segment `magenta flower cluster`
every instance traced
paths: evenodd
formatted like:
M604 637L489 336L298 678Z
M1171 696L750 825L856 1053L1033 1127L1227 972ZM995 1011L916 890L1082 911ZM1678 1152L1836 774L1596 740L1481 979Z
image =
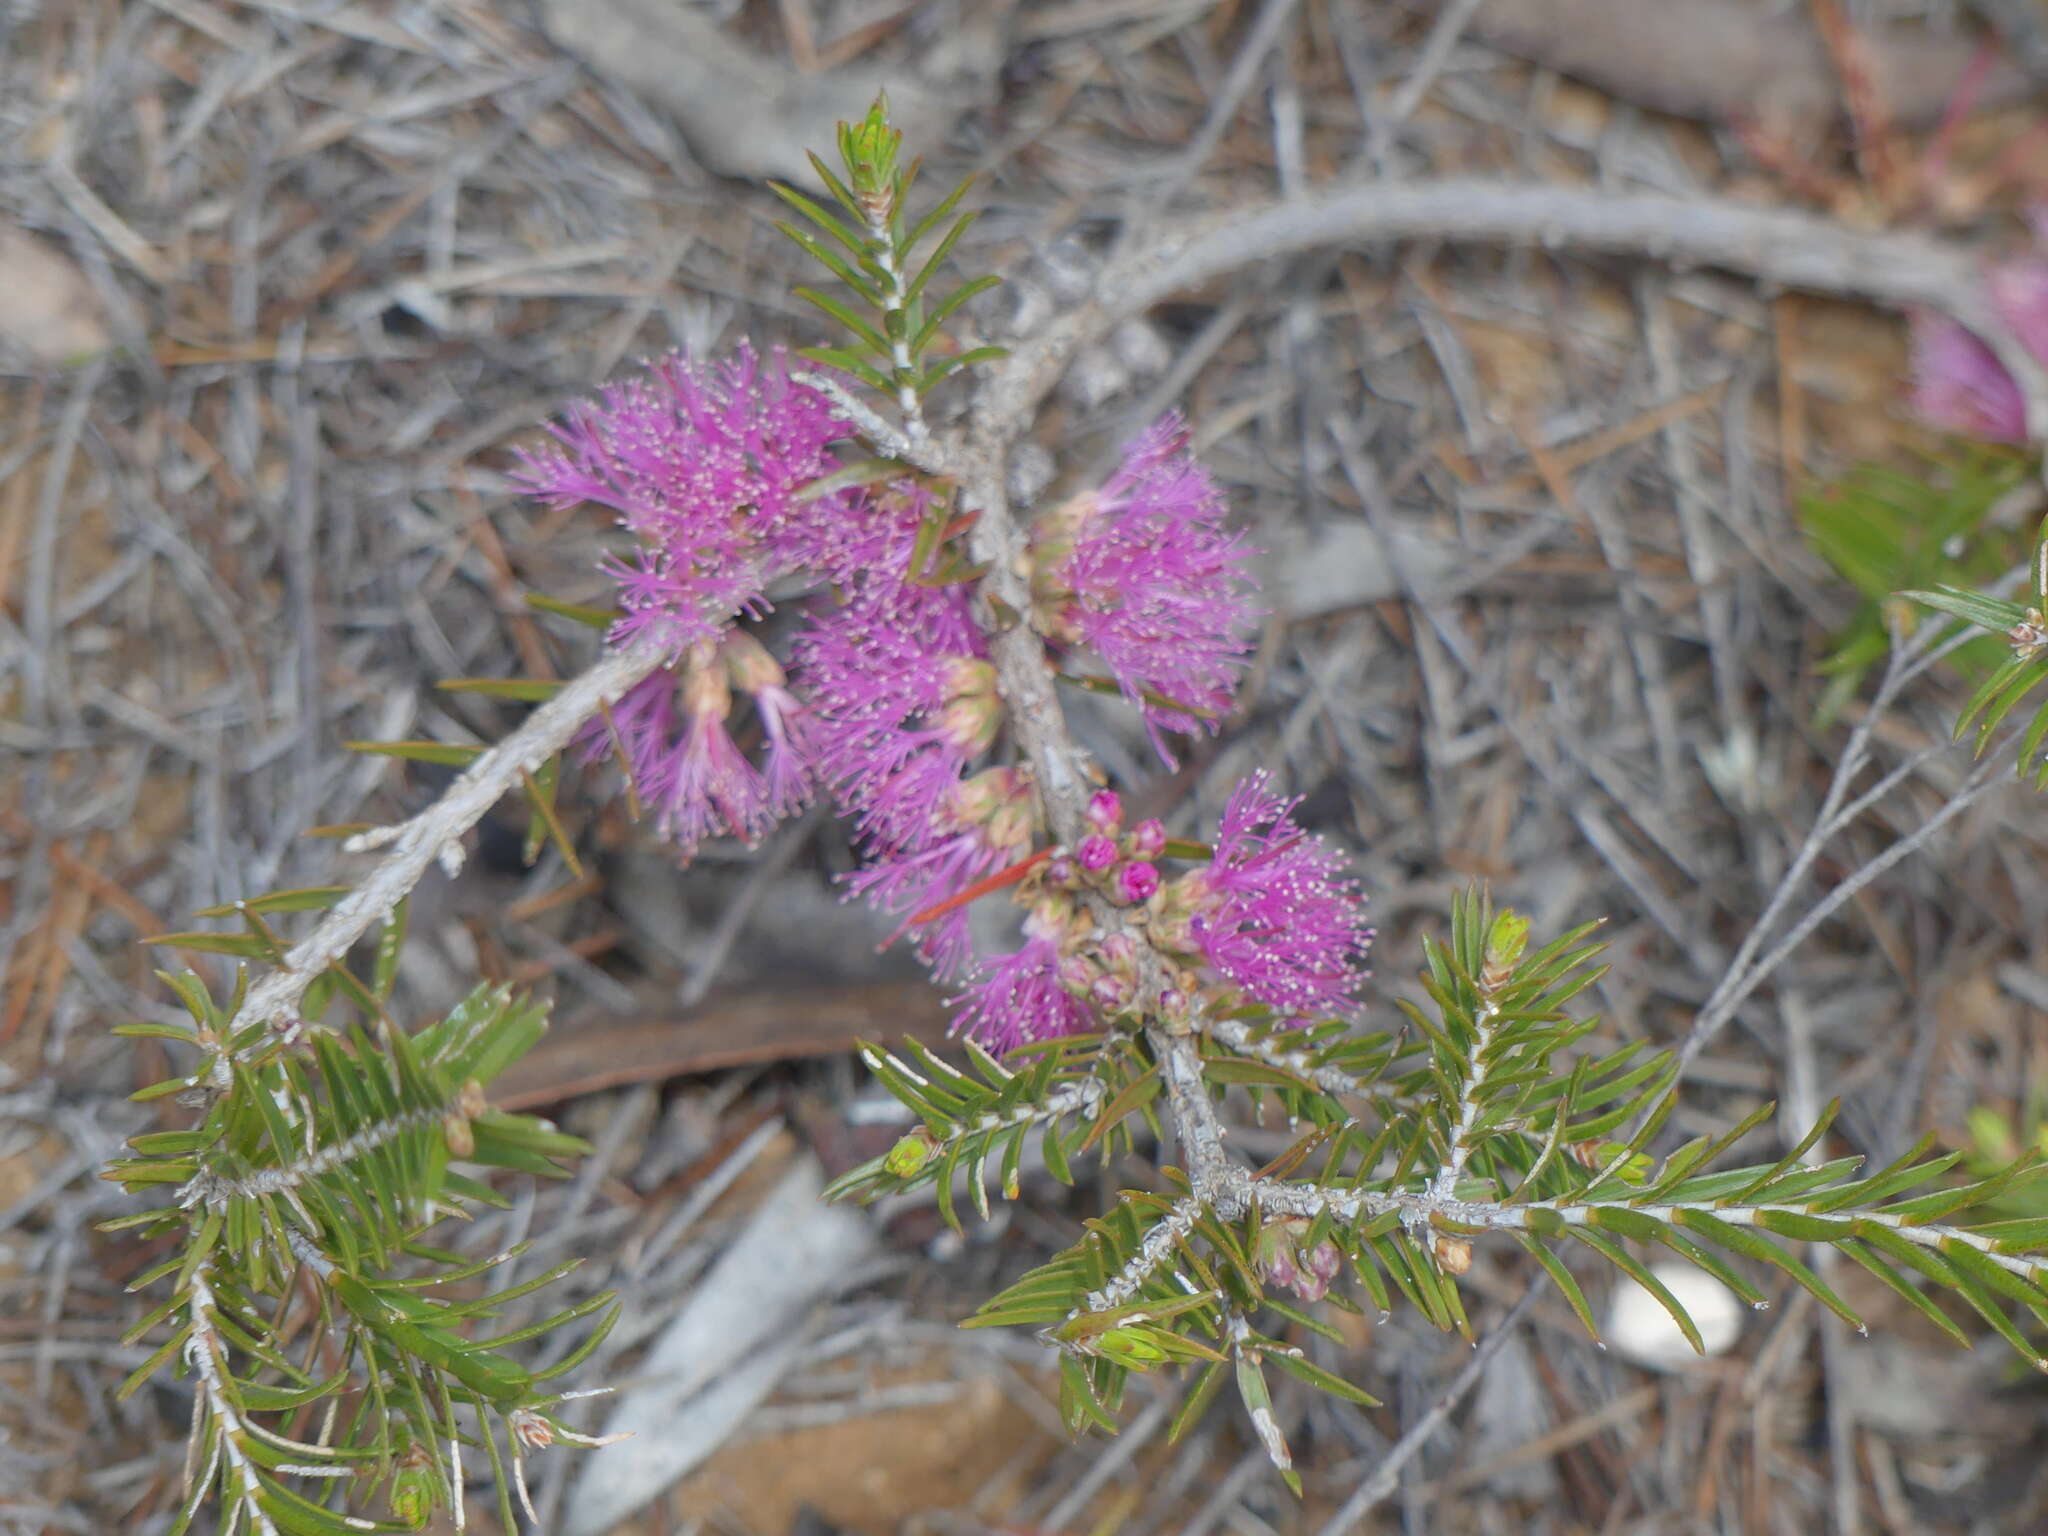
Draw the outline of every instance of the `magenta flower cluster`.
M1051 552L1039 598L1045 631L1093 651L1144 718L1163 761L1177 767L1163 733L1212 730L1231 704L1256 615L1251 603L1250 548L1226 526L1223 494L1187 448L1186 430L1177 416L1168 416L1132 444L1118 470L1098 491L1075 498L1051 518L1045 543Z
M653 634L672 647L672 661L631 690L580 739L586 756L618 756L661 833L689 857L713 837L755 840L824 791L852 824L863 860L848 888L889 916L941 978L964 982L955 1027L997 1050L1102 1026L1138 999L1137 948L1126 932L1102 933L1094 913L1114 907L1174 961L1158 1006L1173 1012L1257 1006L1291 1018L1348 1007L1369 938L1359 891L1334 851L1293 824L1293 807L1255 774L1229 800L1211 857L1171 879L1160 869L1169 841L1157 819L1126 826L1119 797L1105 790L1089 805L1087 833L1072 847L1050 848L1029 774L1002 761L1006 716L971 583L931 577L927 536L952 514L914 481L817 493L812 486L842 467L834 448L854 435L826 394L792 377L785 358L743 350L720 367L674 356L570 411L547 450L524 457L515 479L551 505L601 504L635 540L632 552L607 566L619 591L614 644ZM1169 734L1214 730L1230 709L1255 623L1249 546L1227 526L1225 501L1172 418L1139 437L1105 485L1071 499L1038 526L1031 550L1032 621L1077 672L1099 667L1139 712L1163 759L1173 763ZM1001 887L1026 906L1022 945L1005 955L977 956L968 919L972 897ZM780 660L759 628L777 595L813 593Z
M2024 392L1989 344L1957 320L1924 312L1913 317L1911 332L1912 403L1915 413L1931 425L1980 439L2017 444L2028 440ZM2048 208L2037 209L2032 218L2042 250L1992 265L1985 273L1985 293L1994 315L2029 356L2048 369Z

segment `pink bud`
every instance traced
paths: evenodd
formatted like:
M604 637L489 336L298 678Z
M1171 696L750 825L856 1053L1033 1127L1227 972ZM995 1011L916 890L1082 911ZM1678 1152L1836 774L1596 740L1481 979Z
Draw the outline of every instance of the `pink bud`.
M1122 977L1106 974L1096 977L1090 990L1091 997L1097 1006L1109 1012L1119 1011L1128 1004L1131 994L1131 984Z
M1109 838L1098 833L1084 838L1075 852L1080 866L1091 873L1099 873L1117 862L1118 855L1115 843Z
M1098 951L1104 963L1114 967L1128 967L1136 956L1136 941L1129 933L1117 932L1109 935L1101 943Z
M1091 796L1086 813L1086 819L1089 826L1097 832L1112 832L1121 825L1122 811L1120 798L1113 790L1098 790Z
M1147 860L1155 859L1163 853L1167 840L1165 830L1161 821L1155 818L1150 818L1137 824L1131 831L1126 839L1126 847L1130 857Z
M1304 1256L1305 1267L1318 1278L1325 1282L1333 1280L1342 1268L1342 1252L1333 1241L1325 1239Z
M1159 888L1160 878L1156 866L1145 862L1123 864L1116 875L1119 900L1127 904L1137 904L1148 900Z
M1079 868L1071 855L1061 854L1051 858L1046 867L1045 882L1058 889L1071 889L1079 880Z
M1069 992L1078 996L1089 994L1098 981L1098 975L1094 966L1080 955L1064 958L1059 964L1057 973L1061 986Z

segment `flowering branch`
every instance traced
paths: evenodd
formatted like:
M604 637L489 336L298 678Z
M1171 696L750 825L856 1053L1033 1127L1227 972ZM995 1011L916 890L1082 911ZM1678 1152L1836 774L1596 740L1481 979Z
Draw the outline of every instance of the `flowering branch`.
M1553 1245L1575 1244L1652 1291L1696 1342L1691 1318L1627 1245L1659 1243L1762 1305L1735 1259L1774 1269L1853 1322L1846 1304L1784 1244L1829 1243L1960 1339L1927 1290L1951 1291L2043 1369L2008 1307L2048 1311L2048 1225L1943 1221L2001 1192L2028 1164L1956 1189L1924 1147L1867 1177L1854 1157L1807 1163L1833 1113L1775 1165L1714 1166L1760 1118L1654 1156L1683 1060L1635 1044L1601 1054L1572 1002L1600 975L1591 924L1532 949L1526 920L1473 894L1423 953L1425 1000L1393 1034L1355 1027L1370 931L1351 869L1259 772L1233 789L1209 843L1180 843L1125 808L1069 730L1058 680L1120 693L1163 760L1229 715L1256 623L1250 552L1176 419L1141 434L1106 481L1049 508L1010 505L1006 460L1067 360L1113 320L1256 256L1411 233L1631 250L1940 312L1975 327L2000 312L1957 247L1732 205L1465 182L1376 185L1256 209L1110 263L1093 298L988 372L962 431L939 434L922 402L945 377L1000 356L949 334L963 304L995 279L934 283L966 224L963 183L918 219L882 103L840 133L840 168L817 163L828 200L778 188L799 219L784 228L844 290L800 290L848 339L805 352L813 371L744 348L721 365L674 357L570 410L515 478L548 503L609 508L631 545L605 564L618 589L605 656L569 684L506 683L539 706L420 815L344 845L382 855L361 882L237 902L249 933L171 936L270 967L221 1004L194 977L173 978L192 1024L130 1026L193 1048L194 1069L157 1087L204 1112L196 1127L141 1136L108 1177L178 1197L121 1223L172 1239L166 1344L129 1385L177 1359L200 1378L186 1511L217 1495L227 1530L361 1529L286 1484L360 1469L410 1528L462 1500L464 1436L489 1451L508 1531L528 1449L598 1443L559 1424L540 1385L592 1351L605 1328L537 1374L498 1347L605 1311L601 1296L492 1342L471 1326L552 1276L469 1301L424 1292L486 1271L423 1243L431 1224L495 1194L451 1163L547 1174L582 1145L542 1122L491 1110L486 1085L540 1037L544 1011L499 989L411 1030L390 1016L406 894L505 793L525 791L541 834L563 838L552 800L560 756L617 762L654 832L686 860L712 838L753 842L821 796L848 818L863 861L847 881L957 994L964 1066L917 1046L862 1058L917 1119L913 1131L832 1189L859 1198L931 1183L949 1221L957 1181L980 1213L1020 1192L1027 1148L1060 1180L1084 1154L1113 1159L1145 1124L1176 1150L1162 1189L1126 1191L1070 1248L987 1304L973 1323L1039 1325L1058 1350L1066 1418L1110 1429L1129 1374L1168 1366L1197 1373L1180 1429L1229 1375L1277 1469L1294 1477L1264 1368L1368 1404L1282 1336L1339 1283L1470 1335L1460 1284L1476 1237L1505 1233L1529 1252L1590 1328L1591 1308ZM305 1289L341 1346L339 1373L318 1379L276 1350L256 1301ZM1233 1092L1278 1101L1298 1139L1259 1169L1234 1153L1220 1105ZM2003 626L2023 668L2047 655L2048 574L2029 610L1937 594L1950 613ZM1775 900L1685 1052L1734 1008L1810 921L1756 962ZM968 909L998 899L1020 908L1016 947L989 953ZM1832 830L1895 780L1850 801L1867 728L1823 811ZM291 1441L259 1422L330 1401L318 1442ZM1986 335L2041 422L2031 351ZM792 642L758 625L773 595L798 607ZM288 947L267 919L314 909L324 914ZM382 924L373 972L358 977L347 956ZM427 742L399 755L466 754Z

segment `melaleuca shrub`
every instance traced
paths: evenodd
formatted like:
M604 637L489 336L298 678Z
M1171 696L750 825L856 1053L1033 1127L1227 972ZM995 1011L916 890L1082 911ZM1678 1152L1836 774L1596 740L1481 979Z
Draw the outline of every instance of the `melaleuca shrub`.
M1330 1308L1401 1309L1469 1335L1462 1280L1483 1240L1517 1246L1592 1328L1575 1252L1646 1287L1696 1342L1692 1320L1643 1259L1663 1247L1761 1308L1781 1281L1856 1319L1798 1247L1828 1243L1959 1340L1968 1336L1935 1296L1951 1292L2033 1361L2048 1223L1949 1221L2027 1172L2025 1160L1959 1186L1924 1143L1881 1170L1818 1155L1833 1106L1776 1162L1724 1168L1722 1157L1772 1111L1670 1149L1657 1140L1675 1103L1675 1058L1640 1041L1605 1050L1576 1004L1602 973L1594 923L1541 942L1524 917L1471 893L1419 957L1424 999L1381 1028L1361 1019L1370 931L1364 892L1342 851L1299 825L1298 803L1262 771L1244 776L1196 838L1134 813L1065 728L1062 687L1120 698L1164 765L1232 714L1261 610L1249 541L1173 415L1138 432L1108 476L1041 508L1008 507L1003 463L1025 417L989 404L951 433L925 419L929 392L1001 356L954 333L965 303L995 280L937 281L968 223L962 186L920 213L882 105L843 133L822 201L785 187L790 235L838 285L800 290L842 333L833 346L663 358L566 413L515 471L519 487L553 506L598 505L617 520L610 610L541 606L605 630L604 654L577 680L463 680L537 706L497 748L391 743L381 751L463 767L439 801L399 827L359 830L345 846L380 857L356 885L274 893L215 910L247 929L166 936L242 963L224 1001L190 975L170 978L191 1021L131 1027L184 1048L184 1070L145 1093L190 1105L192 1126L139 1137L109 1177L172 1198L121 1220L170 1254L138 1283L170 1291L137 1331L165 1336L128 1385L180 1368L196 1389L181 1531L217 1498L224 1531L358 1531L369 1507L408 1530L463 1502L467 1477L488 1469L510 1530L530 1453L580 1443L550 1385L590 1358L617 1312L602 1294L500 1336L486 1322L572 1265L494 1292L473 1284L511 1255L470 1259L427 1240L440 1221L503 1198L474 1169L552 1175L584 1148L543 1121L493 1109L489 1085L542 1034L545 1008L507 988L485 986L444 1017L412 1024L393 1005L407 891L507 791L529 806L532 848L562 846L562 756L610 766L646 829L685 863L712 839L749 843L822 797L850 824L861 862L843 884L952 991L956 1053L862 1051L913 1127L832 1191L856 1199L930 1184L946 1217L1020 1193L1027 1159L1056 1179L1156 1139L1163 1171L1088 1219L1075 1242L987 1303L971 1323L1036 1327L1058 1360L1067 1421L1111 1429L1133 1372L1183 1377L1178 1435L1229 1382L1277 1468L1293 1476L1266 1369L1366 1405L1366 1390L1308 1358ZM1921 597L2010 638L2016 671L1974 709L2002 718L2040 673L2048 558L2031 609L1949 591ZM1257 1168L1231 1148L1228 1113L1240 1104L1293 1132L1288 1150ZM528 1340L595 1317L596 1325L539 1371L521 1360ZM329 1345L313 1368L279 1341L308 1318ZM1014 916L1001 942L970 911L1001 902ZM279 930L299 913L320 914L296 941Z

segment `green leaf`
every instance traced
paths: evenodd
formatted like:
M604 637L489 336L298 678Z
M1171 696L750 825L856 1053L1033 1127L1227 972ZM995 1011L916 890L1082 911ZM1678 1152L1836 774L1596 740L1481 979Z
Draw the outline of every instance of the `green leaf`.
M998 285L998 280L991 276L972 280L953 290L932 307L923 324L912 341L913 355L920 357L938 336L949 319L965 304L978 295Z
M1207 1363L1199 1372L1176 1412L1168 1430L1168 1444L1178 1443L1192 1425L1199 1420L1216 1395L1231 1366L1227 1359Z
M2023 619L2025 611L2022 605L1971 591L1952 587L1939 587L1934 589L1910 589L1898 593L1900 597L1963 620L1973 626L2002 633Z
M622 616L617 610L572 604L538 592L526 592L523 597L527 605L537 610L549 613L586 627L598 630L608 629Z
M904 298L906 305L916 301L945 261L959 240L978 218L978 212L970 211L956 219L906 288ZM972 280L970 284L978 292L997 285L999 280L992 276L984 276Z
M268 959L274 957L274 946L259 935L194 931L151 936L140 941L148 945L227 955L248 959Z
M1591 1338L1597 1341L1602 1337L1593 1315L1581 1288L1560 1259L1549 1247L1533 1236L1518 1232L1516 1239L1539 1263L1557 1286Z
M327 909L352 891L351 886L321 886L282 891L243 901L232 902L201 909L194 915L206 918L226 918L249 912L268 914Z
M1853 1328L1863 1331L1863 1320L1809 1268L1782 1248L1751 1230L1696 1209L1681 1208L1674 1212L1674 1220L1714 1244L1738 1255L1768 1264L1784 1272Z
M894 396L894 384L871 363L847 347L820 347L799 348L798 355L811 361L849 373L879 392Z
M564 686L560 680L538 679L513 679L478 677L441 679L434 685L440 690L453 693L476 694L519 702L541 702L553 697Z
M865 239L856 235L834 215L810 198L781 182L771 179L767 184L771 192L811 221L856 257L866 253ZM778 223L777 228L788 232L788 226Z
M885 299L878 286L855 265L823 244L807 232L787 222L777 222L777 229L838 278L862 299L878 310L884 307Z
M1705 1355L1703 1342L1688 1312L1663 1282L1617 1243L1586 1227L1574 1225L1566 1229L1571 1236L1591 1248L1626 1275L1659 1303L1698 1354Z
M384 756L447 766L465 766L483 753L483 747L421 740L390 742L350 741L343 743L347 750L363 754Z
M1265 1358L1273 1365L1316 1389L1366 1408L1379 1407L1380 1402L1352 1383L1313 1364L1305 1358L1283 1351L1268 1351Z
M1971 1348L1971 1337L1931 1299L1915 1286L1898 1270L1866 1246L1852 1239L1835 1244L1837 1250L1861 1265L1961 1347Z
M886 359L891 355L892 348L886 337L837 297L807 286L798 286L792 290L795 297L801 298L837 321L856 338L870 347L876 355Z

